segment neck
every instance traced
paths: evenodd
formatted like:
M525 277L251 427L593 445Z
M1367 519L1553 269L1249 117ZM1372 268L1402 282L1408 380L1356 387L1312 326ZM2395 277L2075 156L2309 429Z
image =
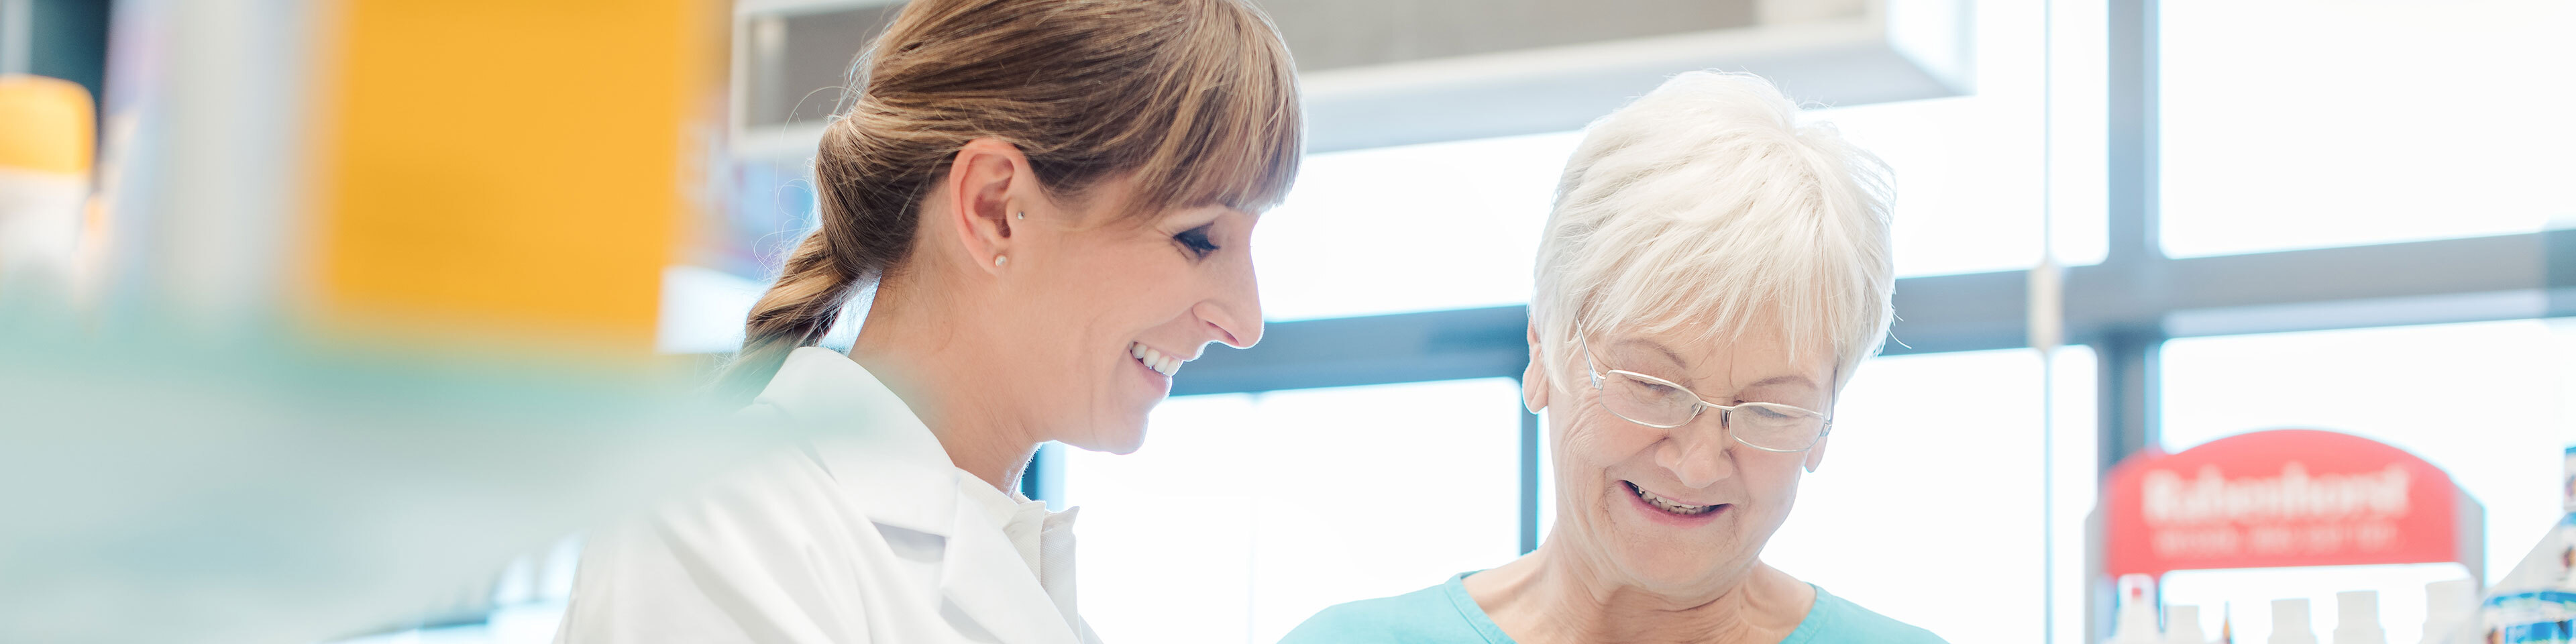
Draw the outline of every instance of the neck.
M961 337L954 317L935 303L905 296L916 289L898 279L880 285L849 355L887 385L933 433L955 466L1007 493L1014 490L1039 442L1023 423L988 402L1000 395L978 391L992 381L977 374L993 362L976 352L976 344Z
M1710 596L1672 597L1617 580L1604 561L1583 554L1568 539L1552 538L1535 551L1504 566L1468 578L1492 577L1480 593L1474 584L1469 591L1505 631L1518 641L1527 643L1617 641L1625 642L1766 643L1783 639L1803 620L1813 596L1799 593L1805 585L1757 561L1725 589Z

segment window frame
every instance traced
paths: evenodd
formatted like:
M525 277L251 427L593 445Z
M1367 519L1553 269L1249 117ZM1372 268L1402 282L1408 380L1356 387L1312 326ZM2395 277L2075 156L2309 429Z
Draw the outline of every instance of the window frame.
M2161 444L2159 353L2167 339L2186 337L2576 316L2576 228L2516 234L2175 259L2164 255L2158 223L2158 0L2108 0L2105 116L2108 130L2103 155L2107 253L2095 265L1899 278L1893 296L1902 319L1893 326L1885 356L2029 347L2032 283L2061 283L2057 316L2066 345L2087 345L2095 352L2096 477L2135 452ZM1209 352L1175 383L1174 396L1494 377L1520 378L1528 358L1525 305L1270 323L1261 344L1249 350ZM1540 431L1538 417L1523 410L1520 432L1520 542L1525 553L1538 544ZM1029 490L1049 489L1050 468L1031 468ZM2056 279L2034 279L2037 271L2057 271Z

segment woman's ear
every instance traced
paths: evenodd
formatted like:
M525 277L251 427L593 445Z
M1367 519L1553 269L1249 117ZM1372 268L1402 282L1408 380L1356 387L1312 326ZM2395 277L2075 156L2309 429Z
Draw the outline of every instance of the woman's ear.
M1036 186L1026 158L1016 146L998 139L980 138L970 141L959 150L938 189L947 197L948 207L938 214L953 226L967 256L991 271L1006 270L1006 260L996 261L1010 254L1015 211L1029 207L1028 201Z
M1529 413L1536 414L1547 408L1549 401L1549 394L1552 383L1550 379L1543 350L1534 320L1527 329L1530 360L1522 379L1523 394L1525 406Z

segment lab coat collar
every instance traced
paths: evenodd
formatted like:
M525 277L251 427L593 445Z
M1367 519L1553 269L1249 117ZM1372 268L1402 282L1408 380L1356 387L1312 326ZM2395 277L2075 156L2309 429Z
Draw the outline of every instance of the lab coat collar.
M805 347L794 350L753 405L767 407L806 433L810 453L872 521L946 537L952 533L958 471L936 438L902 400L871 373L849 357L827 348Z
M955 522L959 529L947 539L948 556L943 559L940 586L944 597L1003 642L1076 644L1078 627L1059 611L1059 604L1043 588L1026 561L985 513L958 503ZM1025 583L993 583L998 579L1025 580Z
M940 586L943 595L975 622L1006 643L1076 643L1076 629L1044 590L1026 562L990 515L964 498L962 485L990 486L955 467L934 434L884 383L851 358L830 349L806 347L793 350L773 380L753 402L810 431L812 454L872 522L945 537Z

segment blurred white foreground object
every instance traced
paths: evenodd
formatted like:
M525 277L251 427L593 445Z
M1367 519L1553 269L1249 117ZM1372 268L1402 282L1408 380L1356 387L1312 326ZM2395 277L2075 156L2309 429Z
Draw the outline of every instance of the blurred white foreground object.
M256 338L195 338L159 330L112 329L100 338L11 316L0 300L0 618L0 642L313 641L417 625L459 605L458 590L490 588L494 571L568 533L644 508L661 497L678 494L780 440L778 434L690 405L684 390L658 379L579 366L468 355L437 359L328 352Z

